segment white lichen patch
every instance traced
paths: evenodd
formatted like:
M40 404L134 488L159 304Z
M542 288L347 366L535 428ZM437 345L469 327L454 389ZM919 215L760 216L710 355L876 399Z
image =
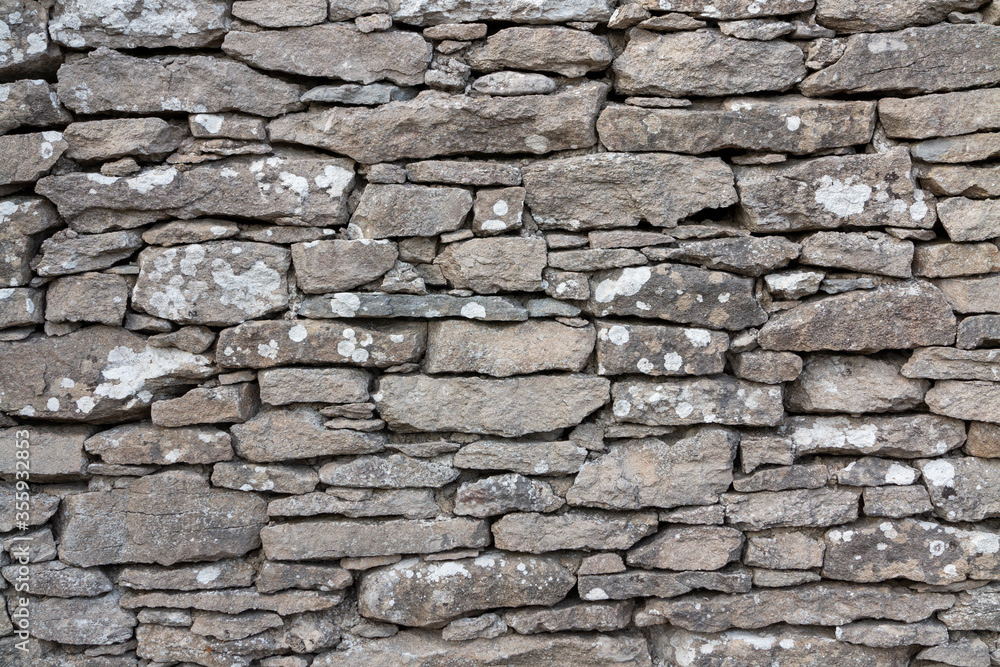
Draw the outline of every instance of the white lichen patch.
M844 218L854 215L859 215L864 211L866 203L871 199L873 190L871 186L861 183L854 184L854 177L849 177L844 180L836 179L828 175L823 175L817 182L814 196L815 202L839 218Z
M597 286L594 292L594 299L599 303L609 303L619 296L631 296L637 294L641 289L651 278L651 269L645 265L640 267L628 268L623 269L619 277L615 279L608 278L601 281Z

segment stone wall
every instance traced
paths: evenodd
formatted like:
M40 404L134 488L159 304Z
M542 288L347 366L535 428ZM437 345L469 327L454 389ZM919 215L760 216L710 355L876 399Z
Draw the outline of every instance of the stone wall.
M806 666L1000 665L1000 2L974 0L359 0L0 0L0 586L0 664L5 667Z

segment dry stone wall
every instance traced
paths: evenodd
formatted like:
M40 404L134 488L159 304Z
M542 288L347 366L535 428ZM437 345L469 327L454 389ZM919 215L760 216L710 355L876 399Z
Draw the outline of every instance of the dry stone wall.
M0 0L0 618L0 665L7 667L457 667L531 665L666 667L987 667L1000 664L1000 3L981 0L148 0Z

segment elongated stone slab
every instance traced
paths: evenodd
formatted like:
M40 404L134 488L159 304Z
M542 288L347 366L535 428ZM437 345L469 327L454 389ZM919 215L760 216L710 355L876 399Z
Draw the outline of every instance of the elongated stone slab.
M616 382L612 388L613 412L619 421L653 425L677 425L707 423L750 426L772 426L780 423L784 415L781 387L744 381L726 375L710 378L674 379L639 379Z
M611 151L663 151L697 154L726 149L785 152L796 154L805 154L825 149L867 143L871 139L875 125L875 103L863 101L820 100L788 95L772 98L741 97L724 99L720 109L649 109L629 105L609 104L602 112L596 124L601 143Z
M127 5L92 3L85 0L62 0L55 5L48 28L53 40L71 48L93 47L136 48L180 47L185 48L208 46L222 36L229 27L229 4L223 0L168 0L156 3Z
M126 465L145 464L166 465L179 462L197 464L205 464L232 459L231 438L227 432L211 427L203 426L167 428L146 423L121 425L99 433L87 439L83 444L89 453L98 455L105 463Z
M606 22L610 17L614 2L610 0L576 0L572 2L564 2L557 0L512 0L502 3L497 3L490 0L408 0L398 3L398 9L392 12L394 20L413 25L436 25L444 23L463 23L479 21L502 21L518 23L559 23L577 21L593 21Z
M488 296L461 297L442 294L416 295L353 292L303 298L299 312L303 317L318 318L350 318L357 317L380 318L400 318L411 317L431 319L450 317L463 317L471 320L494 321L523 321L528 319L528 311L522 304L508 297Z
M859 490L822 488L771 492L760 492L744 494L731 493L722 495L722 501L726 509L726 522L742 530L757 531L772 528L818 526L831 526L855 520L858 516Z
M924 139L960 135L986 130L1000 129L1000 89L984 89L922 96L913 98L882 98L878 104L879 118L888 136L911 139Z
M288 115L269 124L269 135L272 140L315 146L346 155L367 164L410 158L423 158L467 152L490 153L524 153L543 154L552 151L593 146L597 140L594 125L607 85L594 82L571 87L553 95L534 95L505 98L497 97L475 98L432 91L423 92L411 101L391 103L374 108L335 108Z
M313 409L304 407L290 410L282 409L263 411L244 423L234 425L231 430L236 452L244 459L255 462L273 462L327 456L367 454L379 452L384 448L385 436L380 433L366 433L350 429L328 429L323 426L324 418Z
M602 375L640 374L657 376L694 375L709 375L723 372L725 365L725 353L729 346L728 336L724 333L705 329L621 323L611 320L602 320L597 323L597 351L598 373Z
M561 514L523 513L507 514L493 524L492 529L495 544L498 548L538 554L566 549L603 550L627 549L644 537L656 531L658 520L655 512L643 512L629 513L573 509Z
M938 456L961 446L966 440L965 426L960 420L925 413L887 416L864 416L860 417L843 415L824 417L792 416L778 429L778 433L788 439L788 445L796 456L816 454L886 456L901 458L916 458L926 456Z

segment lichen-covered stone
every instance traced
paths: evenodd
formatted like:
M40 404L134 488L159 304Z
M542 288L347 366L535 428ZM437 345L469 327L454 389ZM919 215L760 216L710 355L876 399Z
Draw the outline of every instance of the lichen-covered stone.
M724 333L703 329L622 323L611 320L598 321L596 349L599 375L635 374L672 376L677 375L709 375L722 372L725 365L724 355L729 345L728 336Z
M228 5L222 0L199 2L192 0L169 0L165 2L112 5L101 3L94 4L81 0L61 0L55 4L49 27L53 40L70 48L95 47L130 48L185 47L205 47L216 41L229 28Z
M132 464L153 464L166 465L177 463L207 464L230 459L232 455L231 438L227 432L211 427L198 426L175 428L168 428L147 423L138 423L117 426L89 437L84 443L87 452L98 455L106 463L127 465Z
M676 570L718 570L730 562L739 560L744 540L742 533L732 527L672 527L659 531L650 539L633 547L627 554L627 561L629 565L647 568L658 568Z
M1000 423L1000 382L943 380L935 383L926 396L927 405L933 413L961 419Z
M738 528L757 531L770 528L785 527L830 526L855 520L858 516L858 500L861 493L852 490L823 488L772 492L762 492L743 494L731 493L721 495L726 508L726 521Z
M41 79L24 79L0 84L0 96L6 95L5 103L0 109L0 135L23 126L46 126L67 123L72 119L67 111L63 108L51 85ZM0 63L0 70L4 69L2 63Z
M710 378L678 379L639 379L616 382L612 389L613 413L619 421L661 426L706 423L749 426L769 426L778 424L784 418L781 387L748 382L725 376Z
M10 189L2 186L18 186L36 181L50 171L69 146L62 133L55 131L0 136L0 151L10 159L0 165L0 191L6 192Z
M930 385L927 381L913 380L900 374L904 359L898 357L880 359L849 355L813 355L806 358L801 375L787 388L786 401L789 408L799 412L844 412L852 414L871 412L900 411L914 409L923 402L923 397Z
M929 493L937 515L949 521L963 521L974 522L1000 515L1000 494L997 490L1000 477L1000 461L987 458L961 457L952 459L927 460L919 462L924 483ZM986 541L991 544L997 539L994 535ZM984 553L998 553L994 550L985 550Z

